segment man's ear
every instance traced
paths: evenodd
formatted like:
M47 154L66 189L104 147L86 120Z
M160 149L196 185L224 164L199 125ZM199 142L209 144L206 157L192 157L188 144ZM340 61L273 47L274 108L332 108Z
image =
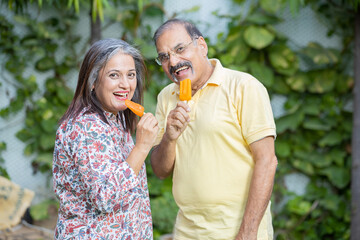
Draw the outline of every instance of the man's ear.
M203 56L207 56L208 50L207 44L204 38L202 36L198 38L198 42L201 52Z

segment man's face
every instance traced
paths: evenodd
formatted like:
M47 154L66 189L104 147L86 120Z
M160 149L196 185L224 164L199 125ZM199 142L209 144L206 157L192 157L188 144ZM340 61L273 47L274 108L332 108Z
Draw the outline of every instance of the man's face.
M189 78L195 84L201 77L204 70L204 64L207 64L207 48L205 40L201 37L194 40L191 39L186 30L182 25L177 24L162 33L158 39L156 46L159 57L166 56L170 57L161 63L164 71L171 81L177 83L187 78Z

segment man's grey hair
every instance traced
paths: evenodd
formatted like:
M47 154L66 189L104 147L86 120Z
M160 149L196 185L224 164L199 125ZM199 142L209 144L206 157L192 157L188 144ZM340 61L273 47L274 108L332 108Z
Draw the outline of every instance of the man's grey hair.
M195 38L203 37L203 35L196 26L192 23L188 21L180 19L174 18L172 19L171 19L162 24L155 32L153 38L155 45L157 44L157 41L160 36L166 31L173 27L175 25L181 25L184 27L191 38L193 40L197 39Z

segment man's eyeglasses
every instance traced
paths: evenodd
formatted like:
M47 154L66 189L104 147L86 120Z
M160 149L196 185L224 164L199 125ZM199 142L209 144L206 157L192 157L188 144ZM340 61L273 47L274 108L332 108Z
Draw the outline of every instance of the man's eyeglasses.
M157 58L154 60L160 65L165 64L168 60L169 62L170 57L169 53L175 56L182 56L186 51L189 45L193 43L194 41L198 39L197 37L190 42L184 45L177 46L177 47L172 50L168 51L170 52L168 53L163 53L159 54Z

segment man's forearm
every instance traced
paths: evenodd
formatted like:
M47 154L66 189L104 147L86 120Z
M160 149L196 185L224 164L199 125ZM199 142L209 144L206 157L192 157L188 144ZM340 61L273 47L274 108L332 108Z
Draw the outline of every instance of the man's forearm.
M257 234L259 225L263 217L270 200L272 192L274 179L276 168L276 164L272 164L269 166L265 166L261 163L257 163L254 170L252 179L247 203L241 226L239 231L239 235L247 238L236 238L239 239L256 239ZM252 236L255 238L250 238L247 236Z
M165 134L164 135L159 145L155 146L151 153L151 165L155 175L161 179L163 179L167 177L172 173L174 166L175 161L175 157L176 141L172 141L167 138Z

